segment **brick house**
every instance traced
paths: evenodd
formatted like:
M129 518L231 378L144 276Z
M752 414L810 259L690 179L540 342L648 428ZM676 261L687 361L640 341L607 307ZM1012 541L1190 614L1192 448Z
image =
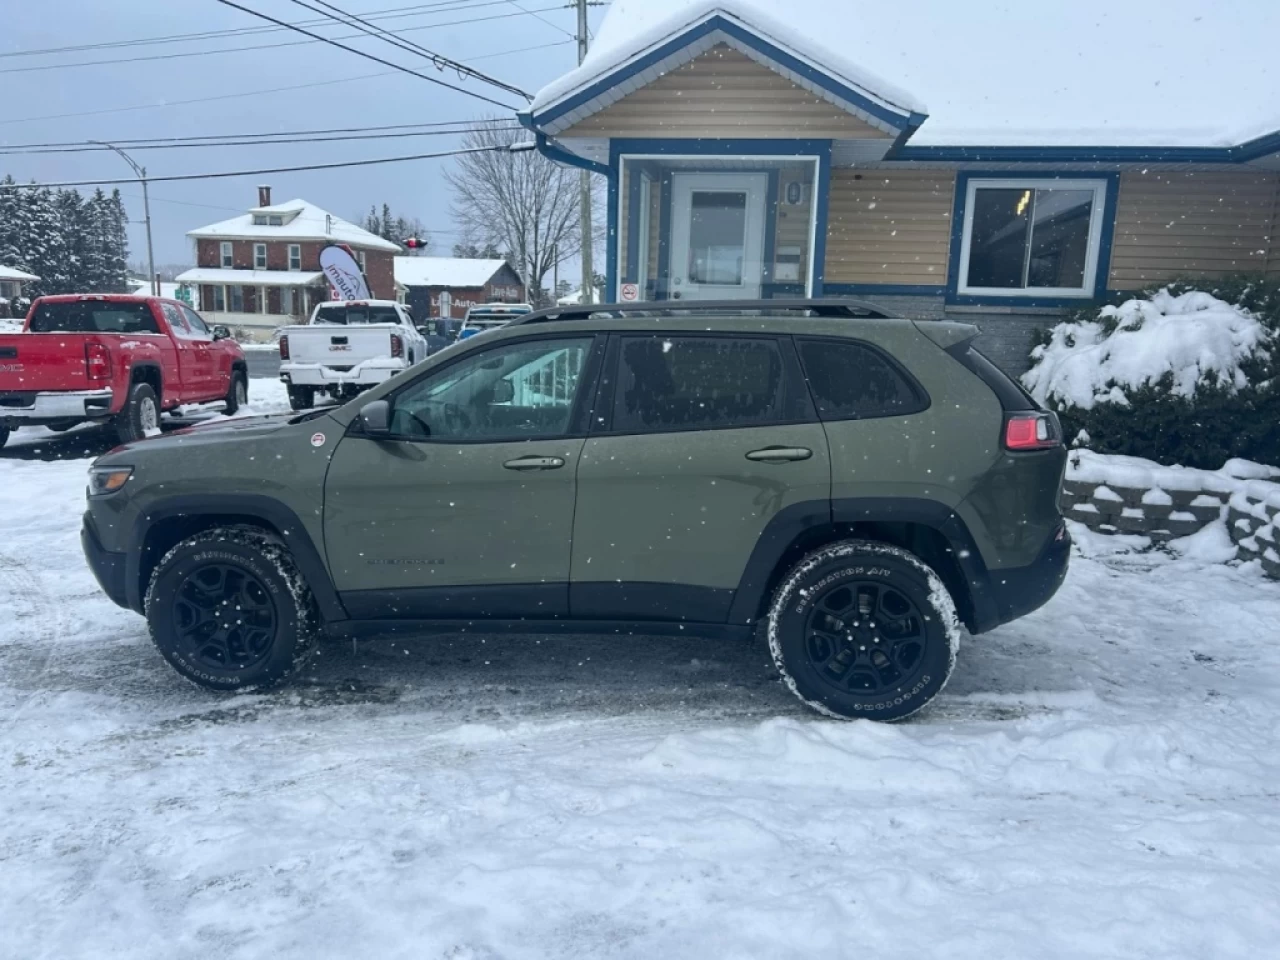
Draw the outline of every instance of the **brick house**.
M258 187L258 205L237 217L189 231L196 244L196 267L177 276L177 281L197 289L196 304L208 321L240 328L251 335L305 319L316 304L330 298L328 285L319 266L320 251L331 242L350 245L363 268L373 297L380 299L395 299L393 260L401 248L302 199L272 205L270 186Z
M423 320L445 316L458 319L464 318L468 307L485 303L521 303L524 290L520 277L506 261L499 259L480 259L401 256L394 259L394 274L398 299L409 306L415 318Z

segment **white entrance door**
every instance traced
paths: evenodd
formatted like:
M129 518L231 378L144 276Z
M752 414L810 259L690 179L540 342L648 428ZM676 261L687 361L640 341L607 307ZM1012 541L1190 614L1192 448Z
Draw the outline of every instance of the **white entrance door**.
M760 297L763 268L767 183L768 173L676 173L672 178L671 256L670 261L670 296L674 299L755 299Z

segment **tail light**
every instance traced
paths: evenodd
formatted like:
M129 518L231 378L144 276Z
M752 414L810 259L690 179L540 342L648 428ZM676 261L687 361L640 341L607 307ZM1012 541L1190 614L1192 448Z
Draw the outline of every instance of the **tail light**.
M103 344L90 342L85 345L85 361L87 378L91 381L102 381L110 378L110 354L108 348Z
M1005 448L1012 451L1026 451L1048 449L1062 445L1061 432L1055 415L1048 412L1010 414L1005 421L1004 442Z
M404 356L404 345L402 337L397 334L390 334L391 350L391 358L400 358Z
M281 360L286 360L290 359L290 353L288 340L288 336L281 336L279 340L279 351Z

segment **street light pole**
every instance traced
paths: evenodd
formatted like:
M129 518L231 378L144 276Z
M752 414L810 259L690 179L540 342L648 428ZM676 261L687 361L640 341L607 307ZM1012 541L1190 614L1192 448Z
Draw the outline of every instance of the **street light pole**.
M148 286L151 291L152 295L158 296L160 292L157 284L153 252L151 222L149 207L148 185L146 177L146 169L138 164L120 148L108 142L95 140L90 142L104 146L117 153L126 161L137 176L141 184L144 203L144 220L145 224L149 273Z

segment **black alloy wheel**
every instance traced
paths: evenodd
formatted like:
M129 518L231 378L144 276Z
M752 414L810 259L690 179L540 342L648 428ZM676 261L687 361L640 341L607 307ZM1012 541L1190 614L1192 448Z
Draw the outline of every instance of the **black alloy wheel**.
M178 644L190 659L206 668L243 670L258 664L270 654L278 628L277 610L269 591L253 574L243 567L227 563L207 563L189 574L172 600L172 622Z
M911 685L922 670L927 640L923 615L914 602L902 591L882 582L854 579L832 587L816 599L806 627L806 651L819 676L839 691L875 695Z

